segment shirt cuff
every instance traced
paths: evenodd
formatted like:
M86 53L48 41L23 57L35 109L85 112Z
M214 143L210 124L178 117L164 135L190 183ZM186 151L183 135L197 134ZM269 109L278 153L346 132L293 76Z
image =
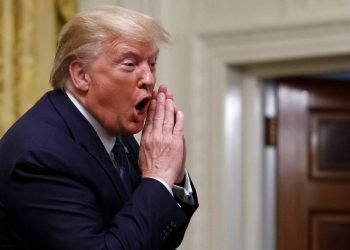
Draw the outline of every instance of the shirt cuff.
M186 168L185 171L185 179L184 186L175 185L174 184L172 188L165 182L157 178L153 177L147 177L153 179L154 179L158 181L163 184L172 196L176 195L176 197L182 201L184 203L190 205L194 205L194 199L192 193L193 193L192 188L190 183L190 179Z
M173 192L177 197L179 199L184 203L188 204L189 205L194 205L194 201L192 193L193 193L192 188L190 183L190 179L186 168L185 171L185 182L183 187L178 185L174 185L172 189Z

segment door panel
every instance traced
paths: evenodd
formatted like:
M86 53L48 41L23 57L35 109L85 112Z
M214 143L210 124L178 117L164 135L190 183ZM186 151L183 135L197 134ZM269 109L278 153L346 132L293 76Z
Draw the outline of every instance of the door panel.
M311 176L316 179L321 180L334 179L332 178L343 179L350 179L350 156L349 152L350 146L350 121L349 112L343 111L335 111L331 112L323 111L310 111L310 136L311 144L310 142L311 150Z
M277 148L278 160L277 189L277 202L278 226L277 245L279 250L346 250L350 249L350 148L350 81L343 81L303 78L285 78L279 80L277 89L279 126Z
M350 243L350 214L339 214L322 213L318 214L314 214L311 216L312 224L311 233L312 231L312 250L336 250L349 249Z

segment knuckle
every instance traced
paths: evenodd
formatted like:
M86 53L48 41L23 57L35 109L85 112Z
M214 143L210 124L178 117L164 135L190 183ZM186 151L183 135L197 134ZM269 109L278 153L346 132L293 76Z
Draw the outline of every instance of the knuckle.
M164 119L163 126L168 127L170 127L174 124L169 120L165 120Z
M156 121L162 120L162 118L160 114L159 114L155 116L154 119Z
M154 141L155 143L159 143L163 141L163 136L160 134L155 134L154 137Z

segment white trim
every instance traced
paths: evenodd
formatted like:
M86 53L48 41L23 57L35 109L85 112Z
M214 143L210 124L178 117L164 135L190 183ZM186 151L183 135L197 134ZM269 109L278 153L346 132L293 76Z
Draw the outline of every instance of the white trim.
M241 64L272 61L290 59L295 59L335 55L346 54L350 54L350 49L349 45L350 39L350 20L336 21L338 22L324 23L306 24L297 26L293 25L289 26L264 28L256 30L247 30L223 33L219 34L202 34L201 36L213 53L224 62L230 64Z
M190 155L192 167L191 172L195 179L201 182L200 209L196 218L193 222L189 249L257 249L261 244L260 220L261 202L258 197L260 190L261 176L260 171L262 150L261 145L261 110L259 82L253 77L241 76L238 71L232 70L218 58L213 56L209 48L199 39L194 39L193 43L194 55L194 75L192 90L191 130ZM228 108L227 104L236 106ZM252 153L257 157L251 157Z
M255 67L257 63L277 62L271 67L278 65L282 60L295 59L302 61L312 60L312 64L306 64L303 73L312 72L319 68L323 71L328 69L335 70L331 65L323 64L328 61L336 61L338 69L345 68L348 63L343 56L337 57L338 54L350 54L350 32L348 32L350 22L339 22L322 26L314 25L276 29L276 28L255 31L220 34L208 34L193 38L193 78L190 96L191 100L190 129L191 140L189 145L191 169L194 179L199 180L200 196L200 208L194 220L185 249L209 249L258 250L263 249L264 243L273 241L262 237L273 237L275 230L274 225L263 219L269 209L269 217L273 216L270 211L275 211L275 204L263 204L264 199L272 200L273 194L263 192L263 181L274 179L273 175L263 180L263 168L262 121L263 113L261 100L262 96L262 80L259 76L266 74L273 76L296 73L299 65L286 62L282 70L260 67ZM235 110L228 110L227 103L236 102ZM330 56L330 60L314 60L312 58ZM233 131L227 132L230 126Z

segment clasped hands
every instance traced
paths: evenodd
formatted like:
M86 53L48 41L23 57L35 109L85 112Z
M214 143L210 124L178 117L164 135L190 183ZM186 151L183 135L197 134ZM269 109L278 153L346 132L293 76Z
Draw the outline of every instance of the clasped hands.
M148 110L148 115L142 133L140 144L139 162L142 173L142 177L150 177L159 179L171 186L182 181L185 175L185 159L186 157L184 135L184 116L182 111L181 111L174 105L172 93L168 91L162 84L158 89L158 92L154 91Z

